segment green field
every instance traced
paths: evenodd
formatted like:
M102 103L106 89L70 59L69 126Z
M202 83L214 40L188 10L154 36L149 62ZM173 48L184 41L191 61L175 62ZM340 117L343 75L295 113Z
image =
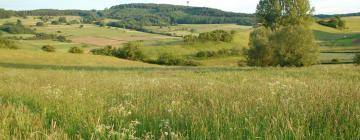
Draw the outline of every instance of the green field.
M360 124L359 91L360 73L359 68L351 65L317 66L306 68L248 68L226 67L162 67L135 62L121 60L110 57L83 55L31 53L15 50L1 54L0 73L0 127L0 139L136 139L272 139L349 139L360 137L358 128Z
M226 24L222 25L182 25L167 27L149 27L147 28L160 33L170 32L179 35L195 34L220 29L236 31L233 43L217 42L204 42L192 44L183 43L182 38L115 28L102 27L86 24L83 29L77 25L48 25L36 28L36 32L41 32L65 36L73 42L63 42L48 40L14 40L20 48L19 50L0 49L0 139L152 139L176 140L185 139L342 139L360 139L360 67L349 64L318 65L301 68L277 68L237 67L238 60L246 60L245 55L208 58L193 58L202 65L196 67L174 66L163 66L105 56L89 54L89 50L109 45L120 47L129 41L142 40L141 50L148 59L157 59L163 52L183 57L193 57L198 51L215 51L232 48L246 49L252 27ZM350 28L342 31L314 24L312 28L315 36L321 48L319 62L330 63L332 59L338 59L340 63L351 62L355 52L360 52L360 46L356 41L360 36L360 18L356 17L345 18ZM68 54L69 47L81 47L86 44L84 54ZM32 17L21 19L26 26L34 25L38 20ZM52 53L41 51L43 45L53 45L57 51ZM34 35L24 34L20 35L4 34L5 37L17 36L30 37ZM16 22L17 18L0 20L0 24L10 21ZM73 19L79 19L79 17L67 17Z

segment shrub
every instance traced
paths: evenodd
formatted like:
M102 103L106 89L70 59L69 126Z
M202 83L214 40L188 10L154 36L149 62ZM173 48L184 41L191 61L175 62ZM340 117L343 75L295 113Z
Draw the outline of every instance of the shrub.
M67 23L69 24L79 24L81 23L77 20L72 20Z
M19 48L14 42L4 38L0 37L0 48L16 49L20 49Z
M48 52L55 52L56 50L56 48L52 46L48 45L44 45L42 48L43 51Z
M261 66L263 67L272 65L272 61L273 49L269 44L269 38L271 34L270 30L267 29L262 27L263 28L258 28L251 32L249 42L249 50L247 51L248 59L248 65L253 66Z
M197 42L198 39L197 36L191 35L187 35L183 37L184 41L184 42L189 43L193 43Z
M67 21L66 17L59 17L58 22L61 23L67 23Z
M115 48L110 45L109 45L107 46L106 46L103 48L92 49L90 52L95 55L100 55L113 56L115 49Z
M41 40L51 40L63 42L72 42L65 37L66 36L61 36L60 34L60 36L53 34L40 33L36 33L34 39Z
M215 31L203 33L199 34L198 39L202 41L214 41L231 42L233 39L233 34L229 33L229 32L222 30L215 30Z
M5 23L4 25L0 26L0 30L3 30L1 31L7 32L11 34L33 34L34 32L33 30L29 28L24 26L19 20L17 24L13 23Z
M51 24L54 25L59 25L61 23L58 21L52 21Z
M85 25L80 25L79 28L83 28L84 26Z
M233 48L229 49L221 49L217 51L200 51L194 55L196 56L194 57L203 58L218 57L233 56L237 56L242 54L242 50L238 48Z
M295 66L299 67L312 65L317 63L318 53L318 46L315 42L311 30L305 27L299 26L290 26L282 28L278 31L271 33L268 29L262 28L255 29L251 34L249 44L250 48L248 52L248 64L251 66Z
M275 65L286 66L296 66L298 67L303 66L307 66L312 65L317 63L319 53L318 49L318 45L315 43L312 31L311 30L301 26L290 26L283 28L279 31L274 34L270 39L270 44L273 45L274 51L273 59Z
M340 30L345 29L347 28L346 25L346 21L342 20L340 17L336 16L337 17L333 17L328 20L321 20L317 21L318 24L326 26L333 28L342 29Z
M42 22L38 22L37 21L36 26L44 26L46 25Z
M339 63L339 59L335 58L331 60L331 63Z
M217 54L215 51L199 51L195 56L195 57L202 58L214 57L218 55Z
M68 52L71 53L76 53L80 54L84 53L84 50L82 48L78 47L71 47Z
M360 65L360 53L358 53L358 55L357 53L353 59L354 64L356 65Z
M184 59L181 58L173 55L169 53L164 53L163 55L162 53L156 61L157 64L164 65L180 65L185 63Z
M141 44L141 42L137 41L133 41L135 42L130 42L124 45L124 47L122 48L117 49L114 53L114 54L116 57L128 59L133 60L143 60L145 57L143 53L140 48Z
M239 67L243 67L247 66L247 62L243 60L239 60L237 63L237 64Z

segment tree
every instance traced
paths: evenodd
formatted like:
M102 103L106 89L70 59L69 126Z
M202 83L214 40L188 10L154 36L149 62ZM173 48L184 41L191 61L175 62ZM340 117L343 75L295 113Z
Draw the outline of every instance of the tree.
M264 27L260 27L260 29L255 30L251 33L249 46L248 57L249 65L258 66L309 66L317 63L318 53L318 46L315 42L311 31L309 27L313 20L312 15L313 10L310 6L309 0L260 0L260 1L257 7L256 15L258 20Z
M67 23L67 21L66 17L59 17L58 22L61 23Z
M119 48L115 53L115 55L116 57L128 59L133 60L143 60L145 57L141 49L140 50L141 42L139 41L131 41L133 42L126 43L123 48Z
M42 22L38 22L37 21L36 26L44 26L44 23Z
M257 7L256 14L257 19L261 24L267 28L269 28L272 30L277 30L281 28L279 27L286 26L293 26L300 25L307 26L311 24L313 20L313 16L312 14L314 10L310 7L310 3L309 0L260 0L260 1Z
M270 30L263 27L262 27L255 29L250 35L250 39L249 44L250 48L247 53L248 53L248 65L251 66L260 66L264 67L267 66L271 66L273 63L273 49L271 45L269 43L269 38L271 34L271 32Z
M353 59L353 60L356 66L357 64L359 67L360 63L360 53L358 54L356 54L354 58Z
M304 66L309 66L317 63L317 59L319 54L318 46L314 40L312 31L302 26L289 26L283 28L270 37L270 44L273 45L274 51L273 60L273 64L283 66L295 66L299 67Z

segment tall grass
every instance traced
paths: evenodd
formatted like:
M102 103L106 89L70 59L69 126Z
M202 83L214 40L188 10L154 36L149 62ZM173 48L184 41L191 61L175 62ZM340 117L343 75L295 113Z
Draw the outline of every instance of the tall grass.
M163 68L140 68L129 70L118 70L108 71L104 70L92 71L64 69L45 69L19 68L15 69L7 66L0 67L0 139L137 139L358 139L360 135L360 84L360 69L351 65L339 65L337 66L318 66L307 68L266 68L262 69L252 68L185 68L181 67Z

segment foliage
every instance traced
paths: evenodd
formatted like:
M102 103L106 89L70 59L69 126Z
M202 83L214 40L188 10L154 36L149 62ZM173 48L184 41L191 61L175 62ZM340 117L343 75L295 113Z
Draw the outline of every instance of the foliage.
M40 40L51 40L63 42L71 42L71 40L68 40L65 36L53 34L40 33L36 33L33 39Z
M55 52L56 50L57 49L53 46L49 45L44 45L41 49L46 52Z
M246 25L251 25L253 22L252 16L254 15L248 14L235 13L229 12L225 12L220 10L208 8L194 7L180 6L161 4L126 4L122 5L114 6L109 9L102 12L108 17L122 20L129 23L132 22L136 22L143 25L154 25L159 26L163 25L186 24L211 24L232 23L236 23Z
M199 34L198 39L202 41L216 41L227 42L231 42L233 39L233 34L230 33L226 31L222 30L214 30L216 31L201 33Z
M295 66L299 67L312 65L317 63L318 53L318 46L314 40L313 34L309 27L313 20L312 15L313 10L310 6L309 0L260 0L260 1L257 7L256 15L258 20L264 27L253 31L250 36L248 56L249 65L254 66Z
M104 48L99 48L90 50L91 53L95 55L100 55L113 56L116 49L117 48L115 48L110 45L107 45L109 46L105 46Z
M0 30L6 32L10 33L11 34L33 34L34 32L33 30L25 26L20 22L22 21L18 21L15 25L15 23L6 23L1 26L0 25Z
M38 22L37 21L36 26L45 26L44 22Z
M16 49L20 49L19 48L13 41L6 39L2 37L1 36L0 34L0 48Z
M186 35L183 37L184 41L184 42L189 43L194 43L198 41L198 37L193 35Z
M313 20L313 10L310 6L310 4L309 0L260 0L259 4L257 5L256 16L257 19L259 23L260 23L267 28L269 28L272 30L277 30L281 28L281 26L296 26L298 25L307 26L311 24Z
M251 66L263 66L261 67L269 66L273 65L273 51L274 51L271 45L270 43L269 45L269 39L271 35L271 31L270 30L263 27L260 27L251 32L250 36L249 45L249 49L247 54L248 56L248 65Z
M79 24L81 23L77 20L72 20L67 23L69 24Z
M59 17L58 22L61 23L67 23L67 21L66 17Z
M355 55L353 59L353 61L355 64L360 66L360 54L359 53Z
M129 42L125 44L123 48L119 48L114 52L114 56L121 58L129 59L132 60L144 60L145 57L141 49L140 50L141 42L137 41L132 41L134 42Z
M58 21L52 21L51 24L54 25L59 25L62 24Z
M71 53L76 53L80 54L84 53L84 50L82 48L78 47L71 47L68 52Z
M189 35L183 36L184 42L189 43L194 43L198 41L206 41L227 42L232 42L233 38L234 38L234 34L232 34L226 31L222 30L215 30L215 31L200 33L199 36Z
M188 66L196 66L200 65L200 64L191 59L187 58L183 58L179 56L175 56L175 55L168 53L164 53L160 55L157 60L156 60L152 62L149 63L153 63L161 65L168 65L173 66L177 65Z
M10 17L15 15L14 12L5 10L4 9L0 9L0 19L10 18Z
M280 31L275 33L274 35L270 37L270 44L273 45L274 53L273 60L275 61L273 65L288 66L308 66L316 64L318 57L319 53L318 46L314 40L312 32L306 28L301 26L291 26L287 27L283 27Z
M238 48L232 48L230 49L221 49L217 51L199 51L199 52L195 54L195 57L201 58L205 58L220 57L234 56L238 56L242 54L242 50Z
M324 19L317 21L318 24L326 26L333 28L339 29L342 30L347 28L346 25L346 21L343 20L338 16L331 18L328 20L324 20Z

